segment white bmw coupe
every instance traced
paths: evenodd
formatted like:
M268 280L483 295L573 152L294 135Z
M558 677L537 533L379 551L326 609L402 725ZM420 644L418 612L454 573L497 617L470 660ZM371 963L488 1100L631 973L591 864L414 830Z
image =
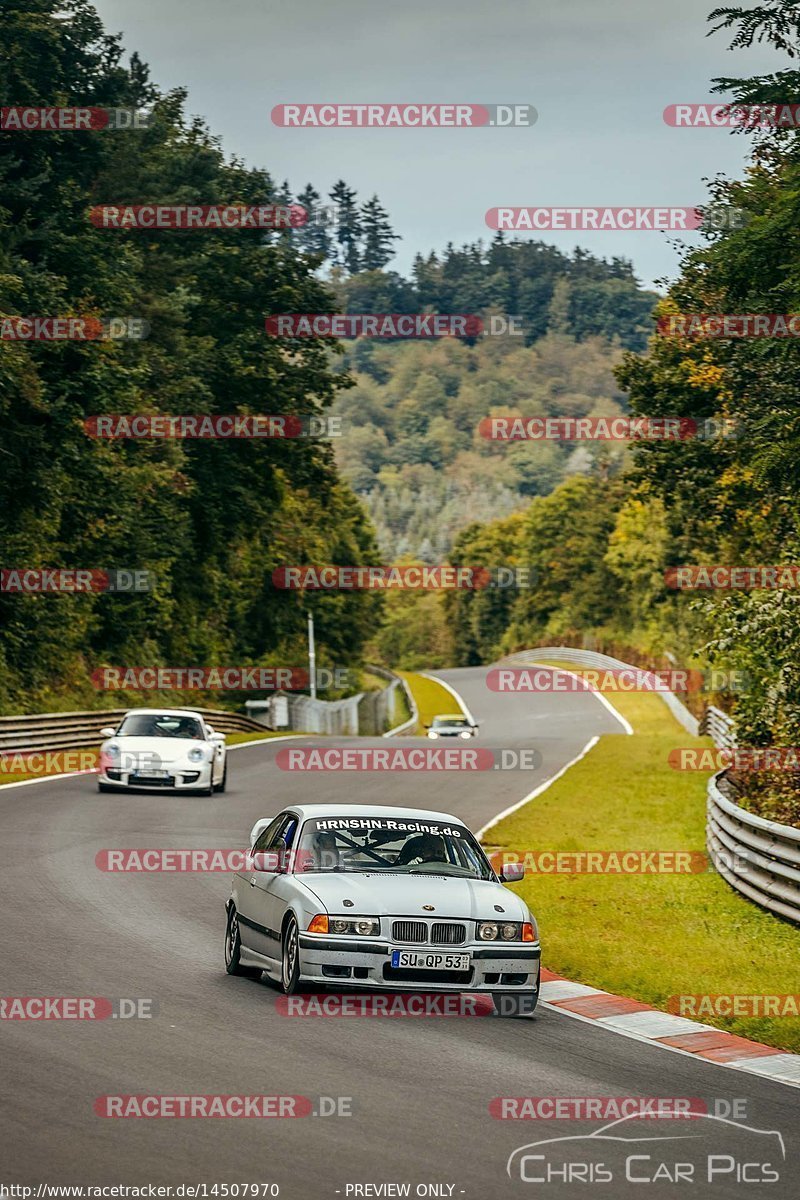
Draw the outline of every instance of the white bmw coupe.
M137 708L126 713L116 730L110 727L101 730L103 741L100 752L98 787L100 792L134 789L185 791L205 795L225 791L227 780L227 753L224 734L218 733L206 723L200 713L190 710Z
M539 989L540 947L536 922L522 899L502 885L522 878L522 867L510 868L499 878L476 839L460 819L445 813L406 808L300 804L255 824L245 865L236 873L226 911L225 963L228 974L259 976L263 970L290 995L309 983L382 990L490 993L500 1015L527 1015L535 1008Z

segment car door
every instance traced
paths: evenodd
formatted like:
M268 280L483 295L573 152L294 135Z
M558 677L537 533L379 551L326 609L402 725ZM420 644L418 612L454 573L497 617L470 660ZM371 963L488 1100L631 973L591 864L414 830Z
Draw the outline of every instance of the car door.
M261 893L256 887L256 876L263 873L254 870L249 859L266 852L267 847L272 844L278 834L279 829L285 827L287 814L282 812L266 826L256 840L250 852L248 861L242 869L236 872L234 893L239 920L242 942L244 946L262 954L266 953L266 925L258 918L264 915Z
M242 941L245 945L272 960L279 960L281 955L280 932L286 905L287 890L285 884L287 877L279 872L276 856L293 841L298 822L294 813L282 813L260 835L253 848L253 855L257 863L259 854L265 854L265 861L259 865L267 869L251 869L243 873L239 910Z

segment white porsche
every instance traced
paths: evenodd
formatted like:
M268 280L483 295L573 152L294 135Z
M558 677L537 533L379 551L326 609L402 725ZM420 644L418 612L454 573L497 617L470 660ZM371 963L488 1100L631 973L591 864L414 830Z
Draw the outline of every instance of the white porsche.
M309 983L382 990L490 993L500 1015L527 1015L535 1009L539 988L540 946L536 922L522 899L502 885L523 877L519 865L497 876L481 846L461 820L445 813L406 808L305 804L288 807L275 818L262 818L253 828L246 863L234 876L231 896L226 906L225 966L228 974L259 976L263 970L290 995Z
M109 727L101 730L102 743L100 752L98 788L101 793L124 789L169 790L207 795L225 791L227 780L227 753L224 734L218 733L206 723L200 713L190 710L137 708L127 712L116 729Z

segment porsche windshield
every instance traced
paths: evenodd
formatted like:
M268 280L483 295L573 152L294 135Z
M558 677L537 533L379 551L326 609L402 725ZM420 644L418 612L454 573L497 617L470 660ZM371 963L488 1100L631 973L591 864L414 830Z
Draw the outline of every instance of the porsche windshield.
M201 724L197 718L177 716L170 714L134 714L126 715L115 736L156 737L167 737L205 740Z
M465 828L441 822L411 818L327 817L306 821L302 830L295 861L296 872L340 872L443 875L489 880L493 878L491 867L475 839Z

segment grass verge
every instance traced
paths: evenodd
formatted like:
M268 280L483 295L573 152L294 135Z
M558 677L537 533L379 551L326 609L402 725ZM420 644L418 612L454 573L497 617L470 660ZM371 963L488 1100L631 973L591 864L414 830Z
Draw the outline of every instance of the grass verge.
M414 672L397 671L405 679L411 691L418 709L419 717L415 733L421 735L425 734L424 725L432 723L433 716L461 711L460 705L449 691L436 681Z
M540 921L545 966L564 976L668 1010L669 998L678 995L783 995L797 993L800 931L738 896L715 872L670 875L532 874L515 886ZM690 738L656 695L639 693L609 697L634 728L634 736L608 735L545 792L486 832L487 847L510 850L705 850L705 773L674 770L668 763L669 750L679 746L709 745L708 739ZM719 1017L685 1010L686 1016L769 1045L800 1053L800 1017Z

